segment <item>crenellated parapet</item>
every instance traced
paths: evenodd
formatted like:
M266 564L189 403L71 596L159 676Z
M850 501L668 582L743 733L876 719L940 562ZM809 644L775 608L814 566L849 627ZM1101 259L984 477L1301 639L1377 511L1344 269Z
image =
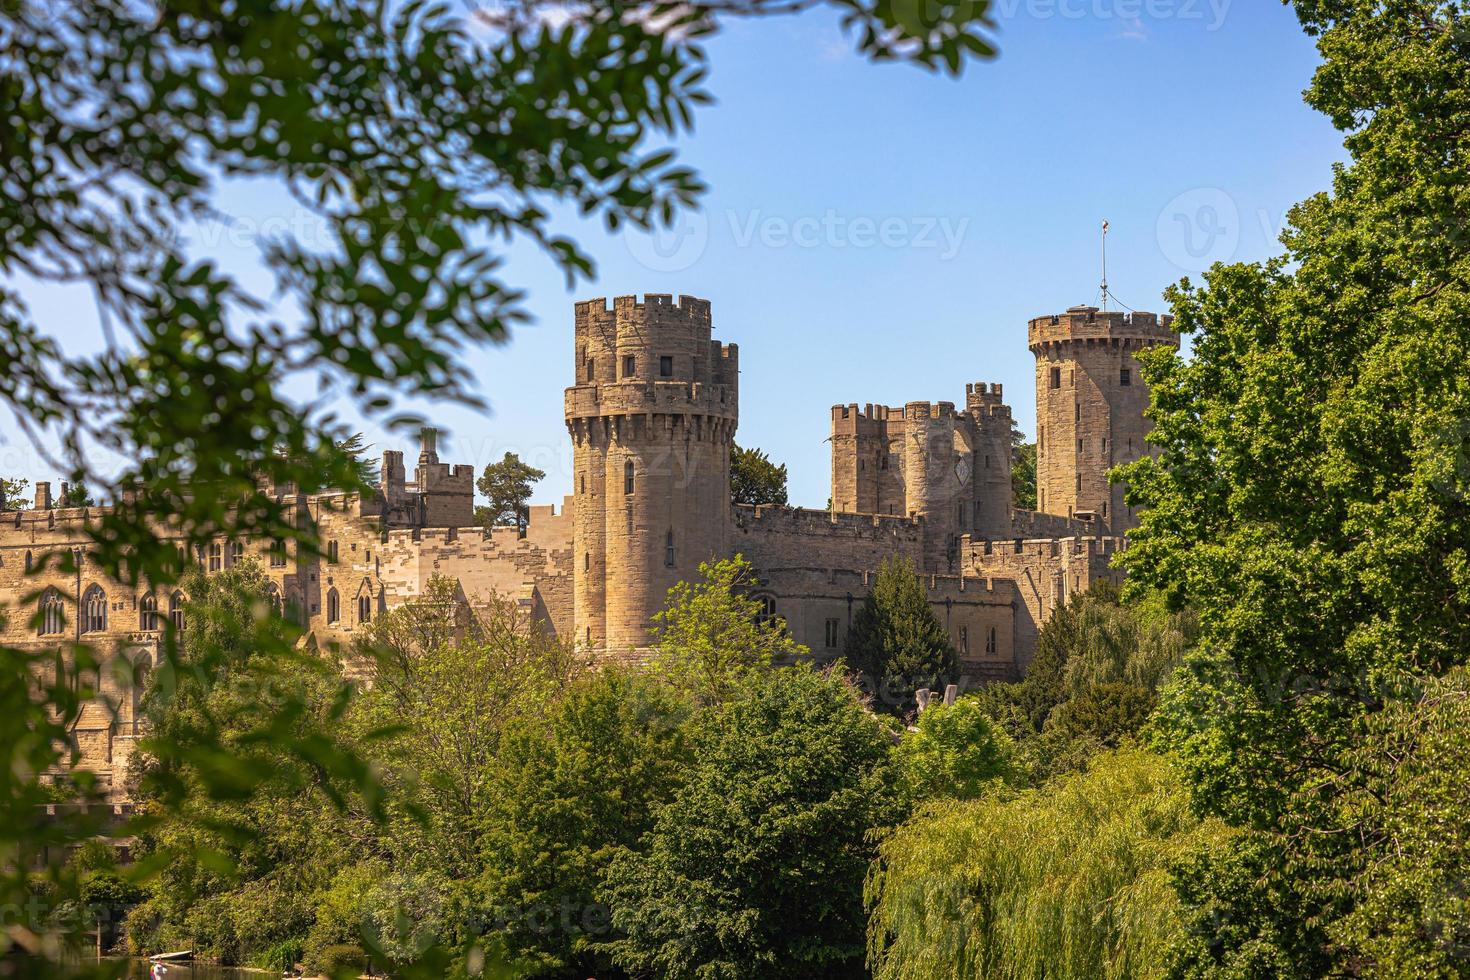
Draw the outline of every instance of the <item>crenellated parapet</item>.
M1043 353L1053 345L1065 344L1104 345L1127 349L1134 349L1163 343L1178 346L1179 335L1172 327L1172 317L1146 312L1101 311L1092 306L1076 306L1068 309L1065 313L1035 318L1028 322L1028 344L1033 354Z

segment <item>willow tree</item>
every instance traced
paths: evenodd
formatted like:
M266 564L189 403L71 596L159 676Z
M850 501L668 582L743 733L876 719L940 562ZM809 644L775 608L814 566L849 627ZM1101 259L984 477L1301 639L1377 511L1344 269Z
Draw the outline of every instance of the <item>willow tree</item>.
M1218 822L1201 822L1191 811L1187 791L1164 758L1135 748L1098 756L1088 772L1066 776L1037 789L1016 793L999 786L978 800L937 802L917 814L884 841L865 888L870 906L869 965L876 980L1143 980L1163 975L1182 930L1179 901L1170 877L1171 864L1219 841L1224 830Z

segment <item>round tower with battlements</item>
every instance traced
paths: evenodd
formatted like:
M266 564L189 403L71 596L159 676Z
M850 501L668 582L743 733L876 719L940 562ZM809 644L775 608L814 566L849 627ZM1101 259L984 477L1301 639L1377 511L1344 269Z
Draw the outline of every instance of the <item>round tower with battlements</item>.
M1111 467L1135 460L1148 450L1144 441L1149 425L1143 415L1150 399L1134 355L1140 350L1160 344L1178 345L1178 335L1171 327L1169 317L1146 313L1102 312L1092 306L1076 306L1062 314L1032 319L1028 329L1029 346L1036 360L1037 434L1037 507L1044 513L1095 520L1100 529L1117 533L1136 526L1136 517L1124 501L1124 486L1109 484L1108 474Z
M738 348L713 340L709 301L692 297L648 293L640 303L634 295L578 302L575 307L575 383L565 391L565 416L574 446L574 618L577 643L603 655L624 656L650 645L653 617L664 605L668 589L681 580L696 577L700 562L728 555L731 530L729 454L738 419Z

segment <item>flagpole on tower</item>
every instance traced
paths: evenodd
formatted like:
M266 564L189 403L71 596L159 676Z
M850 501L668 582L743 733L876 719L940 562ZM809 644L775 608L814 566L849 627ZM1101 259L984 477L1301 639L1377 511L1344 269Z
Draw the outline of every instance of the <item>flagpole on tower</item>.
M1109 289L1107 279L1106 254L1106 238L1109 228L1109 222L1104 220L1102 226L1101 243L1102 265L1101 299L1102 311L1107 312Z

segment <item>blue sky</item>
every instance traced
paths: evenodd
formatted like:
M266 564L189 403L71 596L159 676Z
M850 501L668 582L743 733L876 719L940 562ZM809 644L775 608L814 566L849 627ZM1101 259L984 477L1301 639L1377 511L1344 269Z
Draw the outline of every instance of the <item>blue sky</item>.
M513 246L507 276L528 291L535 324L517 331L508 346L473 353L470 366L492 408L488 415L452 405L413 405L445 428L440 457L481 467L511 449L549 472L536 499L557 502L571 487L570 448L561 417L561 393L572 377L572 300L644 292L688 293L712 300L716 335L742 348L740 443L762 447L791 468L792 503L821 507L827 502L829 409L834 403L962 402L967 381L1002 382L1022 429L1035 432L1031 357L1025 346L1026 320L1098 297L1098 226L1109 219L1109 276L1115 296L1135 309L1162 310L1162 289L1217 259L1259 260L1280 250L1275 239L1291 204L1328 186L1331 164L1343 156L1339 134L1300 101L1318 57L1289 10L1270 0L998 0L1000 56L949 79L904 66L867 64L827 12L731 23L710 45L714 104L678 148L712 187L701 212L659 239L606 236L596 225L567 224L598 262L598 279L567 290L559 272L530 246ZM36 315L73 350L96 341L95 317L85 296L32 289L27 294ZM225 206L255 224L283 217L291 204L269 187L232 190ZM7 425L0 472L34 480L55 478ZM249 282L265 287L247 240L213 249ZM376 448L411 448L401 437L368 429Z

